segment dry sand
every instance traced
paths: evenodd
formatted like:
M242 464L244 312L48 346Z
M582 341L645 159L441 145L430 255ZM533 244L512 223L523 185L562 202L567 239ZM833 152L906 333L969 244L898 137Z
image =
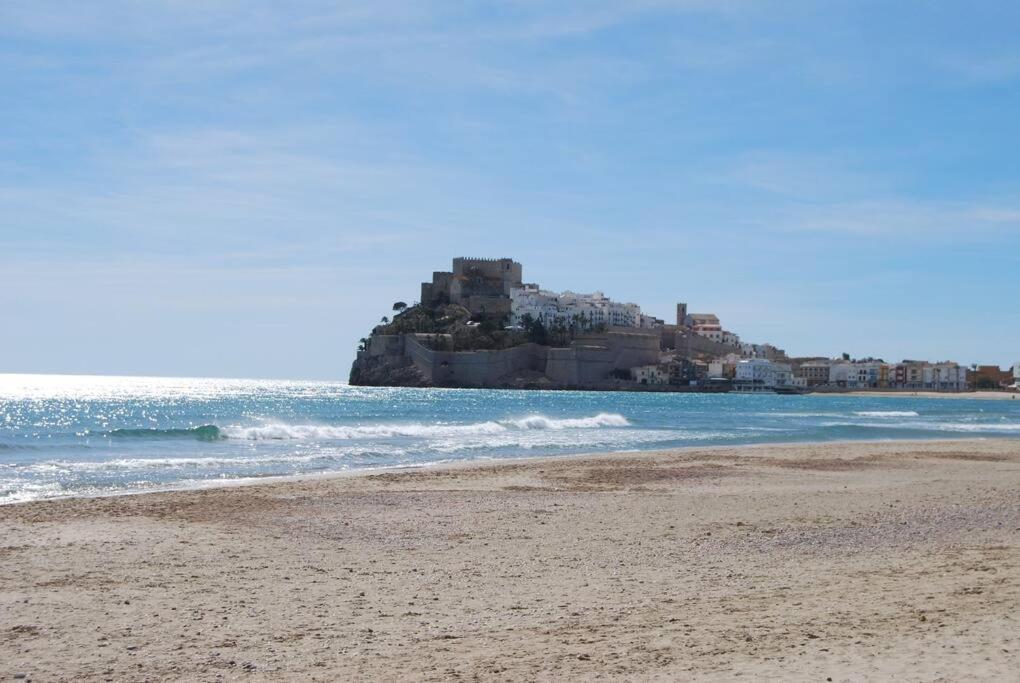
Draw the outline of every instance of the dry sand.
M433 680L692 679L1015 681L1020 667L1020 440L724 448L525 461L290 482L213 490L34 503L0 508L0 679L23 673L30 680Z

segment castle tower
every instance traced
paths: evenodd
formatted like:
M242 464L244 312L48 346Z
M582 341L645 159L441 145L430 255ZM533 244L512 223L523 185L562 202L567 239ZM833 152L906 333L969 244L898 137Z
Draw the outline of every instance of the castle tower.
M678 327L684 325L684 321L687 315L687 303L677 303L676 312L676 318L677 316L676 324Z

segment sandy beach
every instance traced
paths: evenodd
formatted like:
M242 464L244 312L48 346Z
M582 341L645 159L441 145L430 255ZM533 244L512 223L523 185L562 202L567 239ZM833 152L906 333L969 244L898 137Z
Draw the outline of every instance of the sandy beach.
M754 679L836 681L885 680L930 681L1015 680L1020 661L1020 440L976 440L714 448L502 462L294 481L210 490L29 503L0 508L0 677L45 681L102 680L711 680Z

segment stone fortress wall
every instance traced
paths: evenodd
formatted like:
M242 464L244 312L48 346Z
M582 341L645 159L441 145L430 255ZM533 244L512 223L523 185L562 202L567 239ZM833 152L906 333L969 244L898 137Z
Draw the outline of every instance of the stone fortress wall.
M567 348L553 348L530 343L509 349L468 351L435 351L426 346L429 335L378 335L372 338L369 348L360 353L396 365L412 363L429 385L493 388L509 385L519 374L543 375L552 386L588 388L613 386L615 381L611 374L617 370L625 370L636 366L654 364L659 360L659 336L657 332L627 328L612 328L605 333L588 335L573 342Z
M510 315L510 290L522 286L522 265L509 258L488 259L480 258L457 257L453 259L452 271L434 271L432 281L421 285L421 302L426 305L432 305L444 299L448 302L464 306L474 315L498 319Z
M366 350L360 352L352 374L380 382L419 381L427 385L472 387L547 386L551 388L616 388L632 368L663 365L667 358L701 361L742 352L740 347L699 335L687 322L687 305L680 302L677 306L677 323L646 327L614 327L576 337L567 347L555 348L531 343L500 350L450 351L432 350L428 334L373 335ZM429 308L447 302L465 307L475 319L502 320L510 315L512 303L511 292L522 287L523 265L509 258L495 259L459 257L453 259L451 271L434 271L431 282L421 284L421 303Z
M721 343L697 334L688 328L681 328L675 331L675 348L679 356L683 358L694 358L701 355L715 357L722 357L732 353L741 353L740 347Z

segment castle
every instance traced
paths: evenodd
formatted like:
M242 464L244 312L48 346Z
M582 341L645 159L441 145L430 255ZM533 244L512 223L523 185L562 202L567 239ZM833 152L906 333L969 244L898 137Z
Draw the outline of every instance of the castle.
M907 389L965 390L969 385L967 369L951 362L933 364L911 361L891 365L876 359L861 360L817 358L788 359L784 351L769 344L751 344L724 328L716 314L690 312L686 303L677 303L675 324L644 314L638 304L615 301L601 293L549 292L532 283L523 283L523 266L509 257L499 259L454 257L451 271L434 271L431 282L421 283L420 306L399 308L393 323L376 328L363 342L351 373L352 384L445 386L676 390L717 390L722 382L736 390L757 391L786 390Z
M434 271L431 283L421 283L421 303L429 307L444 303L453 303L465 307L473 316L494 319L502 319L511 315L511 294L513 290L522 288L522 265L509 258L491 259L458 257L453 259L452 271Z

